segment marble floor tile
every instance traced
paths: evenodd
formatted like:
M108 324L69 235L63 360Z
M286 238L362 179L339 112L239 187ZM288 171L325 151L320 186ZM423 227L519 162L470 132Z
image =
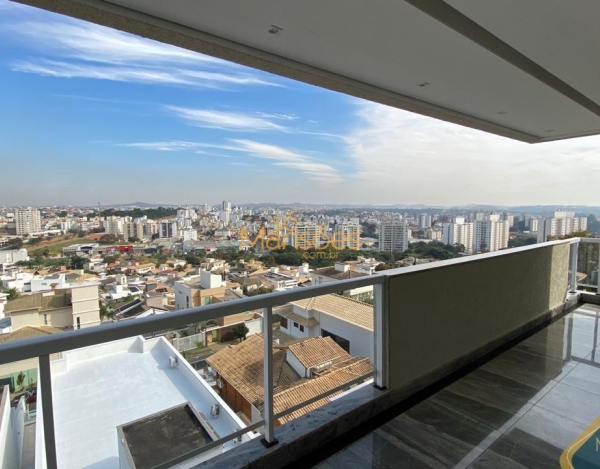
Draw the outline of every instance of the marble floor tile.
M500 375L504 376L515 381L540 389L547 385L551 381L558 381L573 369L577 365L574 362L565 360L560 358L532 353L522 349L517 348L513 348L495 358L481 367L481 369Z
M589 314L572 313L562 318L383 425L365 437L343 449L317 466L321 469L385 468L416 469L539 469L558 468L561 453L600 413L600 365L582 363L580 359L591 360L593 351L600 362L600 347L594 340L595 316L600 307L585 308Z
M473 464L469 465L469 469L546 469L559 468L559 459L563 450L552 445L547 442L519 429L515 429L496 440Z
M563 417L553 412L544 409L538 406L535 406L529 411L510 428L506 433L510 434L513 430L517 429L537 438L558 448L561 452L575 440L586 428L586 426L569 418Z
M552 412L559 415L576 421L587 426L600 415L600 399L598 395L563 383L559 383L536 404L541 408Z
M572 371L561 380L562 383L589 392L600 395L600 364L598 367L583 363L579 363ZM598 353L600 359L600 352L599 354Z

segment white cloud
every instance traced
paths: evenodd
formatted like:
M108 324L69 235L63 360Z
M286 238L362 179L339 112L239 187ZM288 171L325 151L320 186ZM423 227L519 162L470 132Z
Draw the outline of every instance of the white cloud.
M274 131L286 131L286 128L267 119L241 113L210 110L206 109L196 109L173 106L167 106L167 109L189 124L200 127L226 130L247 131L263 131L267 130Z
M37 57L12 63L11 67L15 71L49 76L71 78L86 78L151 84L162 84L205 87L225 89L240 86L283 86L272 79L267 79L241 66L201 54L100 26L69 19L56 19L46 13L43 21L23 21L16 18L4 27L10 32L12 40L19 40L28 47L41 52L45 57Z
M244 139L231 139L229 144L218 144L199 142L180 141L176 140L169 141L124 143L114 144L116 146L163 152L192 151L197 154L227 158L236 158L230 155L217 154L205 151L205 149L214 149L235 152L239 155L244 155L250 158L269 160L275 165L292 169L301 173L313 181L335 185L343 180L339 171L332 166L315 160L315 156L310 156L303 153L278 146ZM240 166L255 165L250 163L233 162L228 164Z
M354 191L365 195L364 200L373 203L420 203L437 205L476 203L503 204L599 204L595 188L600 176L600 167L597 162L597 149L600 143L600 136L533 145L523 143L373 103L361 103L358 107L358 123L346 139L348 153L355 168Z

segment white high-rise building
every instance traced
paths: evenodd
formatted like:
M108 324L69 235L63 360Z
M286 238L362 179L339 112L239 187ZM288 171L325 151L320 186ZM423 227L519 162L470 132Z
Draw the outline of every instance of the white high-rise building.
M40 211L36 209L28 208L23 210L16 210L15 216L16 232L17 235L26 235L37 232L41 232L41 218Z
M471 253L473 249L474 223L466 223L464 217L456 217L453 223L449 223L443 224L442 230L442 240L444 244L453 246L457 244L463 245L466 253Z
M103 223L105 233L110 234L120 235L124 234L124 222L122 218L113 216L107 218Z
M425 213L419 215L419 227L422 228L430 228L432 225L432 216Z
M588 221L586 217L575 217L575 212L557 211L552 218L548 218L540 219L538 223L537 238L538 243L547 241L549 237L556 237L569 235L575 232L583 231L587 230L587 223Z
M219 217L224 226L228 226L230 224L231 212L226 210L221 210L219 213Z
M473 252L490 252L499 250L508 247L509 235L509 221L505 220L500 220L499 214L489 214L486 219L474 221Z
M335 225L334 232L332 236L332 244L338 249L360 249L360 244L359 240L360 232L360 225L357 223L339 223Z
M404 251L408 249L409 230L408 225L405 221L392 221L382 223L380 227L379 246L379 251Z
M177 237L178 233L177 222L159 222L159 229L158 233L160 238L173 238Z
M132 238L136 238L140 240L144 238L144 222L128 222L123 224L124 234L126 235L127 239Z
M227 201L224 200L222 203L222 210L227 212L231 212L231 203Z

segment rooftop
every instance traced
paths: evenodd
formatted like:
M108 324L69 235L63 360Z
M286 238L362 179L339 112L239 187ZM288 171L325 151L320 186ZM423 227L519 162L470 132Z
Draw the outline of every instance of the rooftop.
M223 402L212 389L175 350L163 337L145 340L141 336L65 352L63 358L52 362L52 383L58 467L93 467L97 469L119 468L117 427L158 413L188 403L199 413L210 415L210 405L220 404L221 410L219 417L210 421L216 433L222 436L244 427L243 423ZM171 369L169 361L170 356L178 357L178 367ZM36 445L43 441L40 424L36 438ZM230 442L224 445L226 450L232 448L236 443Z
M48 326L25 326L13 332L4 334L0 334L0 343L20 340L27 339L35 337L42 337L47 335L62 332L64 330L56 327Z
M369 330L373 332L374 322L374 318L373 307L368 304L339 295L333 294L329 294L292 302L291 304L307 310L317 310Z
M357 278L366 276L367 274L359 272L352 270L356 267L352 266L346 272L335 269L334 267L327 267L315 270L314 273L315 274L331 278L340 280L345 279Z
M273 352L274 404L275 412L280 412L299 404L366 374L373 370L373 365L369 359L361 357L352 357L340 347L330 338L317 337L296 342L289 346L275 347ZM247 400L258 408L262 409L263 391L263 350L264 344L262 335L254 335L237 345L228 347L207 358L208 363ZM288 350L302 362L311 364L308 368L331 361L333 365L327 374L309 379L301 378L286 360ZM279 419L282 424L294 419L330 402L330 398L324 398L295 411Z
M61 292L54 292L36 293L29 295L23 295L15 299L11 300L6 304L5 309L6 313L25 310L36 309L36 308L42 311L53 309L63 308L70 305L70 295L65 291Z

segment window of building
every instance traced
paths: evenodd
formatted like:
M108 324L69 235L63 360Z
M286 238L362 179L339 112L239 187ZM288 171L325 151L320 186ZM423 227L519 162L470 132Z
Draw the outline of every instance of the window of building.
M304 332L304 326L302 325L300 325L299 328L301 332Z
M47 314L42 315L44 316L44 325L48 325L48 321Z
M80 329L81 327L81 322L80 317L77 317L77 329Z
M189 297L186 297L186 307L189 308L190 306L190 304Z
M288 327L288 323L287 318L282 317L280 320L280 327L287 329Z
M294 328L298 328L298 326L299 326L297 322L295 322L293 323L294 327Z

